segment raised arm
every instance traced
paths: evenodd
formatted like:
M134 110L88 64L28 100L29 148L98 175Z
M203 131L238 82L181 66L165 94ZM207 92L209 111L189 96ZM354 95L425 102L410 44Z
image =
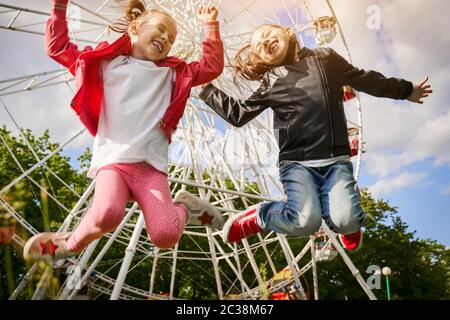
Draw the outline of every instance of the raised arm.
M269 97L270 99L270 93L263 86L250 97L244 101L241 101L230 97L210 83L209 85L203 88L200 94L200 98L212 109L226 121L236 127L241 127L243 126L255 118L270 106Z
M218 10L214 7L207 7L201 6L198 13L199 19L203 20L205 35L203 43L203 54L200 61L196 61L189 64L194 76L193 82L193 86L198 86L212 81L222 74L224 67L224 50L223 43L220 37L219 27L219 23L217 20Z
M343 86L348 85L355 89L369 94L373 96L400 100L401 99L407 99L413 91L413 83L402 79L394 78L387 78L382 74L373 70L368 71L361 69L355 67L332 49L332 57L337 66L339 66L343 80Z
M66 17L67 6L68 0L51 0L52 4L51 15L47 22L45 38L45 46L47 54L58 63L68 68L74 63L82 52L79 50L77 45L70 42ZM84 51L92 50L92 48L88 46Z

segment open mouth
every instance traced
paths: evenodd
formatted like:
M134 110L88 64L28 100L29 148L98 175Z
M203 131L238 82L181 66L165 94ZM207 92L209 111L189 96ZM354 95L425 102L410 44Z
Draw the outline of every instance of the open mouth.
M155 41L152 42L153 45L155 49L158 53L162 53L164 48L164 46L159 42L155 40Z
M271 42L268 48L269 54L273 54L276 53L277 49L278 49L278 45L279 41L277 40L273 40L275 41Z

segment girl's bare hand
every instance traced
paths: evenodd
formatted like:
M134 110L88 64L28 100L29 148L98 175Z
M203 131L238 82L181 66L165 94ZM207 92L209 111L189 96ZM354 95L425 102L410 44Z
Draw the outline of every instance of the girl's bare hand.
M205 5L207 6L204 5L200 6L198 11L197 14L198 17L201 21L206 22L217 21L218 14L218 10L215 6Z
M431 85L427 84L429 77L427 76L423 81L415 85L413 89L412 93L407 99L408 101L420 104L421 104L425 103L421 100L429 96L434 91L431 89Z

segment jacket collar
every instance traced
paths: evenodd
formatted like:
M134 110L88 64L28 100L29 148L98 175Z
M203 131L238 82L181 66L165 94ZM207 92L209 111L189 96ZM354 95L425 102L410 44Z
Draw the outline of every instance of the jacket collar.
M132 48L132 44L131 37L126 33L112 43L110 44L107 42L103 42L98 45L95 50L86 51L81 54L79 58L81 60L86 60L90 58L100 58L104 60L108 60L113 59L121 55L127 56L131 54ZM176 57L170 56L163 60L156 62L155 64L161 67L166 67L177 68L181 63L185 63L184 61Z
M312 55L312 50L306 47L304 47L300 49L299 54L299 60L301 60L308 57Z
M105 54L104 59L111 59L120 55L130 55L132 50L132 43L131 39L127 33L122 36L109 46L109 50ZM154 63L160 67L166 67L177 68L180 64L186 62L176 57L170 56L162 60Z

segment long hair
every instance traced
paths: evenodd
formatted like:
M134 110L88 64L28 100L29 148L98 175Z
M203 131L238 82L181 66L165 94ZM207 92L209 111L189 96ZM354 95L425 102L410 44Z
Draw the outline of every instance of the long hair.
M149 14L154 13L160 13L165 15L173 19L173 17L166 12L162 10L156 8L152 8L148 9L146 6L145 1L141 0L115 0L116 6L124 12L124 16L119 19L114 21L109 27L109 29L115 32L121 33L125 33L129 32L131 24L136 22L139 19L145 19Z
M273 68L275 67L275 65L264 62L258 54L254 53L251 49L251 45L249 44L240 49L236 55L235 59L235 63L233 67L233 79L236 85L239 76L240 76L247 80L254 81L263 81L264 75ZM280 65L292 64L295 60L295 54L298 47L299 49L299 42L294 32L290 38L288 51L286 57ZM275 28L284 28L279 25L264 25L260 27L269 26Z
M233 79L236 84L239 75L240 76L247 80L254 81L259 81L263 78L264 74L270 70L273 66L264 62L258 55L252 52L250 43L244 47L240 49L236 55L235 59L235 63L233 67Z

